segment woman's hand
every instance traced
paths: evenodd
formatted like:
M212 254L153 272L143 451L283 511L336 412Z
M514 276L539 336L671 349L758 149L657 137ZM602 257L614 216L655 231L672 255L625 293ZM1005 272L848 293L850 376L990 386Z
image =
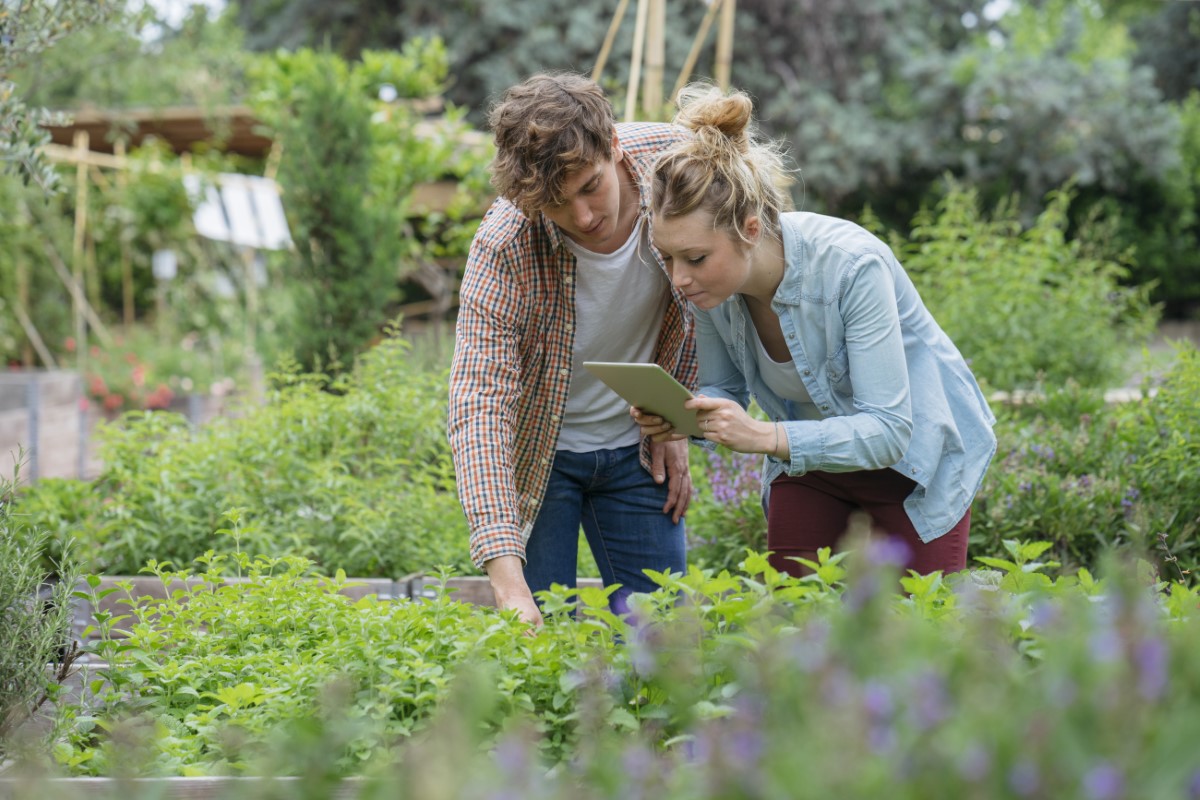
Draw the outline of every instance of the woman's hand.
M631 407L629 412L641 430L641 437L649 436L653 442L658 443L682 440L688 438L686 434L678 433L672 424L659 416L643 412L635 407Z
M706 440L723 445L734 451L744 453L773 453L777 442L775 424L754 419L737 403L729 399L698 396L685 402L684 407L697 410L697 421Z

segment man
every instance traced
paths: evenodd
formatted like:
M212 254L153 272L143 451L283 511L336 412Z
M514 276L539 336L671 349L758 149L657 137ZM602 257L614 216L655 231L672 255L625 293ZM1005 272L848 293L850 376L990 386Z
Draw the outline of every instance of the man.
M471 557L488 575L499 607L517 610L523 619L539 625L542 617L532 594L555 583L575 587L578 535L581 523L606 585L622 584L610 600L619 610L627 593L655 588L643 569L682 571L685 567L684 516L692 491L685 441L658 444L642 440L624 402L581 366L584 361L656 361L688 387L695 385L694 337L684 296L672 287L661 258L652 248L642 178L656 154L687 134L672 125L653 123L615 124L610 103L596 83L573 74L537 75L508 90L488 117L497 148L491 178L498 195L473 240L463 281L450 386L449 432L461 501L471 529Z

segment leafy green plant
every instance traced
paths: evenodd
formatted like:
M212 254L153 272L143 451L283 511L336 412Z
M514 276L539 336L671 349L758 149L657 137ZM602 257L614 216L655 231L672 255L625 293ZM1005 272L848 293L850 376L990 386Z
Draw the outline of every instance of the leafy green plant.
M458 504L444 425L447 387L444 370L415 367L408 341L393 335L361 357L354 372L333 380L285 366L272 376L273 387L266 407L249 407L194 430L183 417L168 412L131 413L97 431L104 470L93 486L70 481L40 483L24 490L19 502L39 515L56 536L76 541L79 557L92 571L131 575L150 559L187 563L196 552L228 550L228 541L214 532L226 527L225 511L244 508L243 522L254 527L254 554L309 556L330 572L340 568L355 576L397 576L445 565L468 569L466 521Z
M53 728L22 727L39 713L43 705L58 698L78 653L72 641L73 607L69 596L80 572L68 557L55 564L58 581L51 583L42 561L49 535L28 518L14 513L12 492L20 476L17 470L11 480L0 481L0 761L45 736L53 736Z
M910 242L893 244L931 311L970 363L974 374L989 387L1009 390L1063 384L1070 379L1085 387L1107 388L1119 381L1131 347L1146 342L1157 315L1146 299L1145 290L1123 288L1120 280L1127 274L1120 262L1088 255L1079 242L1065 238L1070 191L1053 192L1034 226L1023 230L1013 209L999 208L989 220L980 213L976 191L956 185L933 212L922 212L914 221Z

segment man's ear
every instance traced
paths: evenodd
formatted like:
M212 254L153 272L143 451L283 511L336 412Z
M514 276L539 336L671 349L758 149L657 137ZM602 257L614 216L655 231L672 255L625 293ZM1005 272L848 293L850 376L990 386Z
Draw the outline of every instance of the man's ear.
M614 163L618 163L624 159L624 153L620 146L619 140L615 129L612 136L612 159Z

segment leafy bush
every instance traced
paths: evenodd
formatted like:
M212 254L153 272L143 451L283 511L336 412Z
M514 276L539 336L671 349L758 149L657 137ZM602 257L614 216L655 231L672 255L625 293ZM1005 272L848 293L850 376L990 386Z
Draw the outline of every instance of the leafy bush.
M11 481L0 481L0 762L46 731L21 727L35 716L46 701L56 698L76 656L76 650L70 646L73 615L70 595L79 574L71 560L60 561L55 567L61 579L52 585L41 563L48 537L46 533L33 527L30 519L13 513L12 492L18 476Z
M1005 390L1062 384L1071 379L1086 387L1106 387L1119 384L1130 349L1147 341L1157 318L1146 300L1145 291L1122 288L1119 282L1126 272L1119 263L1090 256L1079 241L1066 240L1068 191L1055 192L1033 227L1023 231L1014 212L1001 207L990 220L980 214L975 191L956 187L938 206L936 213L923 212L915 219L911 242L893 245L929 308L968 361L977 377L991 387Z
M323 569L341 569L358 576L397 576L442 565L467 566L466 523L458 504L444 426L447 385L444 372L411 368L407 341L394 336L363 355L354 372L335 381L291 368L274 375L275 387L266 407L243 409L239 418L220 418L194 431L181 416L169 413L132 413L98 431L104 470L92 487L72 481L40 482L21 493L21 507L35 514L62 540L73 540L88 570L113 574L134 574L149 558L187 564L196 552L228 549L228 539L215 533L228 527L231 512L256 554L311 556Z
M1194 399L1200 388L1200 356L1192 345L1179 345L1173 365L1146 399L1106 407L1100 395L1070 384L1023 407L1002 413L996 429L1000 447L976 500L972 522L973 552L995 554L1005 538L1043 539L1054 543L1054 558L1070 565L1095 565L1103 552L1131 544L1146 551L1158 549L1162 558L1180 558L1181 570L1199 568L1197 534L1200 526L1200 420Z

